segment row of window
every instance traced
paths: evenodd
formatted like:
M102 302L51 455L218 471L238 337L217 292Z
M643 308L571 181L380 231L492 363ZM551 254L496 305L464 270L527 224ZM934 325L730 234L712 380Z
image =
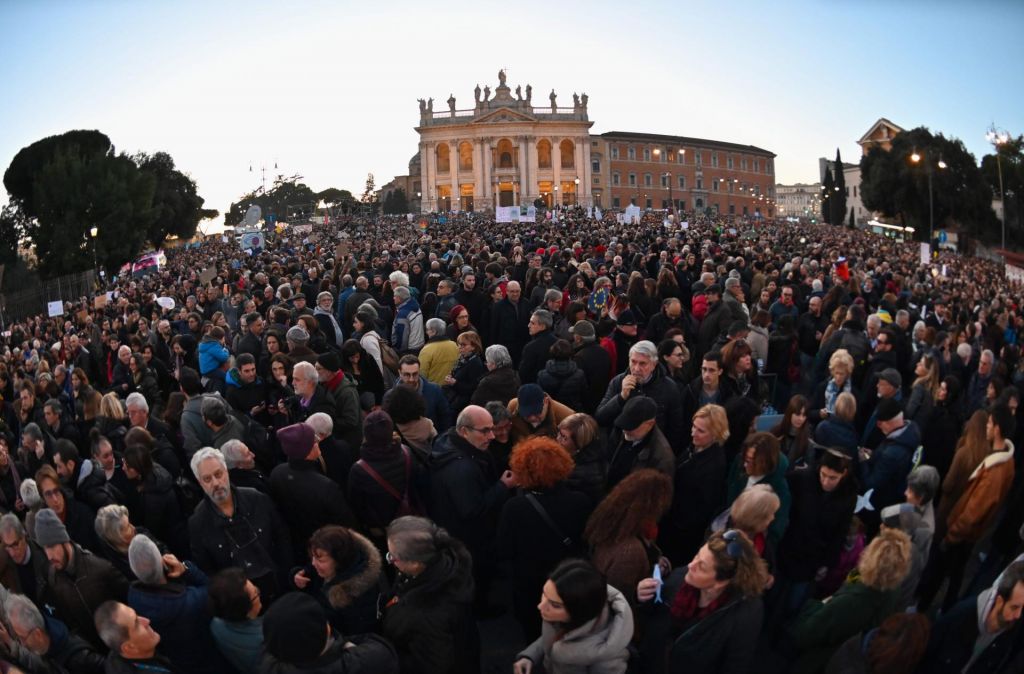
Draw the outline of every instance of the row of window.
M673 160L669 158L674 156L674 163L685 165L688 159L694 166L702 166L706 157L714 169L720 167L720 153L716 151L664 149L644 147L641 152L642 160L648 162L652 161L652 155L655 161L666 163ZM725 153L725 168L732 170L751 171L759 174L763 168L765 173L771 175L773 171L771 160L751 159L740 157L738 163L732 154ZM634 162L637 158L637 149L633 146L626 146L626 159ZM610 159L615 160L620 159L620 148L613 144L610 148Z
M722 211L718 202L711 204L705 204L704 199L698 198L694 200L693 207L697 210L702 211L708 207L716 214ZM687 211L687 200L678 198L675 202L675 208L679 211ZM618 197L612 197L612 208L618 208L622 207L622 200ZM654 208L654 199L647 197L644 201L644 207L649 209ZM737 214L736 205L728 204L728 214L733 215ZM671 202L667 199L662 199L660 208L665 209L669 208ZM742 206L740 212L744 215L749 215L749 211L748 206ZM760 208L755 207L754 212L759 214ZM635 200L628 200L630 204Z
M500 139L494 149L494 163L499 168L516 168L518 164L517 153L512 141L508 139ZM473 165L474 145L468 142L463 142L458 145L457 151L458 169L462 171L473 171ZM575 144L570 139L564 139L559 143L560 157L560 168L565 169L575 169ZM451 165L451 149L447 143L439 143L435 150L436 171L442 173L450 171ZM545 138L536 143L536 149L539 168L548 169L552 168L552 143Z
M761 186L756 184L751 186L746 183L715 178L711 182L711 192L725 191L729 193L742 192L750 192L755 196L761 196ZM653 175L648 173L643 175L643 187L653 187ZM677 176L677 188L687 190L686 176ZM622 186L621 175L616 171L612 176L612 186ZM627 185L633 187L638 186L636 173L629 173ZM669 176L661 175L660 188L669 189ZM696 178L694 190L704 190L704 178ZM772 195L775 191L769 186L767 194Z

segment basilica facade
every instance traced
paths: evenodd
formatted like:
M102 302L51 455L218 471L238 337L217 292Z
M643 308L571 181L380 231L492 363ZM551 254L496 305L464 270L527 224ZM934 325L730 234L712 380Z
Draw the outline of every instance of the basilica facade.
M556 204L591 206L591 143L586 94L573 94L571 107L560 105L555 90L538 101L530 84L516 86L514 91L507 83L505 72L500 70L495 88L475 86L473 107L459 107L453 94L439 110L432 99L420 101L418 169L420 173L416 194L409 194L410 202L420 204L422 211L493 211L495 207L530 204L539 199L549 206Z

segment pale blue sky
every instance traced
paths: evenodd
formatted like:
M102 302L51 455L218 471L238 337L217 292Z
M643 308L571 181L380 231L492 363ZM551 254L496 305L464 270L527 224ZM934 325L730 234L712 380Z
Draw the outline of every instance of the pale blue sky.
M433 97L438 109L453 92L460 108L471 107L474 84L495 86L498 68L507 66L509 85L532 83L536 99L555 88L561 105L570 104L572 92L587 91L594 133L622 130L688 135L756 145L776 152L779 182L815 181L818 156L833 156L838 145L847 161L858 160L857 139L881 116L909 129L921 124L961 139L978 158L988 149L983 135L991 122L1015 134L1024 132L1024 6L1020 0L942 1L821 0L797 2L536 2L192 2L56 0L0 0L0 80L6 100L0 111L0 169L22 147L45 136L78 128L101 129L121 151L169 151L181 169L194 177L209 207L225 211L233 200L259 184L259 165L301 175L314 190L334 186L360 193L369 170L381 185L404 171L417 146L418 98Z

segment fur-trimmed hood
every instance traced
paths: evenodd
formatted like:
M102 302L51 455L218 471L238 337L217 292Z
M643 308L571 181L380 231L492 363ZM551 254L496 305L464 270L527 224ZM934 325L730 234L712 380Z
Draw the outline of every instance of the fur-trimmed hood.
M380 552L368 539L356 532L350 530L350 534L362 553L361 560L349 569L339 571L335 581L324 589L329 602L332 607L339 609L347 607L378 583L381 575L382 561Z

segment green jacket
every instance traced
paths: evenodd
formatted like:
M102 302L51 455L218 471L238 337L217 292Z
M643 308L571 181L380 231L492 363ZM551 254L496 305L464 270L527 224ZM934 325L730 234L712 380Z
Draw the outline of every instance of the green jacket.
M848 639L854 635L877 627L886 617L895 612L897 604L897 590L883 591L866 586L857 577L848 580L828 601L810 601L806 603L791 627L794 642L802 654L794 668L794 672L816 672L821 670L835 651Z

